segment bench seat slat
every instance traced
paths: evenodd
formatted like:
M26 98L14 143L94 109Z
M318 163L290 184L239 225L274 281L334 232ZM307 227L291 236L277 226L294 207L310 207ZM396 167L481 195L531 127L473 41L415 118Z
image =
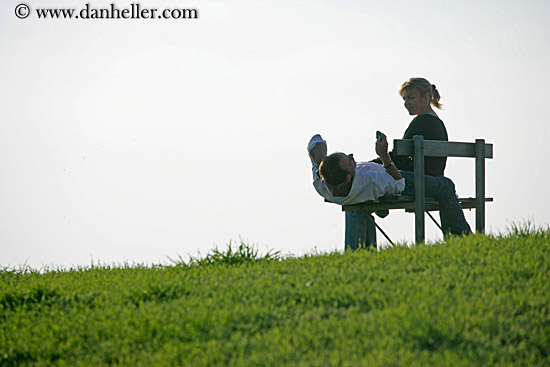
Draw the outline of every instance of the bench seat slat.
M410 196L392 196L388 197L381 197L378 202L372 201L358 204L348 205L342 205L342 211L359 211L370 212L378 210L395 209L405 209L407 212L414 211L415 206L414 197ZM457 198L463 209L471 209L476 207L476 198L472 197L465 198ZM425 200L425 205L426 211L434 211L439 210L439 204L436 199L427 197ZM493 202L493 198L485 198L485 202Z

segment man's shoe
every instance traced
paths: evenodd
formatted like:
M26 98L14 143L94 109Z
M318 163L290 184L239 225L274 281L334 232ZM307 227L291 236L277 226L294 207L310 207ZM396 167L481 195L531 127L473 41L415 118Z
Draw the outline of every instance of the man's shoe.
M387 209L383 210L377 210L374 212L378 217L383 218L384 218L389 215L389 210Z

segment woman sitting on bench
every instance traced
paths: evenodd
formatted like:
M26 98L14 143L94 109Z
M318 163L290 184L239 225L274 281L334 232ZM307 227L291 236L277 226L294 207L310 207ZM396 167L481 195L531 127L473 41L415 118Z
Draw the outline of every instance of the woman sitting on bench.
M411 78L403 83L399 89L399 94L403 99L405 108L411 116L416 116L409 124L402 139L411 139L416 135L421 135L427 140L437 140L448 141L448 135L444 124L431 106L441 110L440 95L435 85L423 78ZM359 212L345 212L346 226L346 236L345 243L346 247L357 248L357 235L353 232L355 228L361 228L366 234L368 242L376 246L376 232L373 221L366 217L366 214ZM424 160L425 174L432 176L443 176L446 164L447 157L426 157ZM400 156L390 151L390 157L399 170L414 172L414 164L411 156ZM389 210L379 210L374 213L381 218L385 218L389 214ZM382 163L379 158L373 162Z

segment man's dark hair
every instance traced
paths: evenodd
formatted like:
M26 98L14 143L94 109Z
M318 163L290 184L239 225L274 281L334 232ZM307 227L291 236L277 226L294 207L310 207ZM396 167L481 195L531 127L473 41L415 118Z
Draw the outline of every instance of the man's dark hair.
M343 153L338 152L329 155L324 158L320 165L320 174L326 183L336 186L341 184L345 181L347 176L349 172L347 170L340 168L340 163L341 157Z

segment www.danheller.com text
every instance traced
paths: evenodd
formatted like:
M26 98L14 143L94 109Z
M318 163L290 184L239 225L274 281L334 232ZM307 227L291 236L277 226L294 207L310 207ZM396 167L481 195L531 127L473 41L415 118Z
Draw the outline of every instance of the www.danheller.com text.
M106 7L93 7L90 3L86 3L84 7L78 10L73 8L42 9L36 9L37 18L46 19L48 18L53 19L108 19L198 19L199 15L198 9L167 8L163 9L144 7L139 3L132 3L129 7L119 8L116 4L112 3Z

